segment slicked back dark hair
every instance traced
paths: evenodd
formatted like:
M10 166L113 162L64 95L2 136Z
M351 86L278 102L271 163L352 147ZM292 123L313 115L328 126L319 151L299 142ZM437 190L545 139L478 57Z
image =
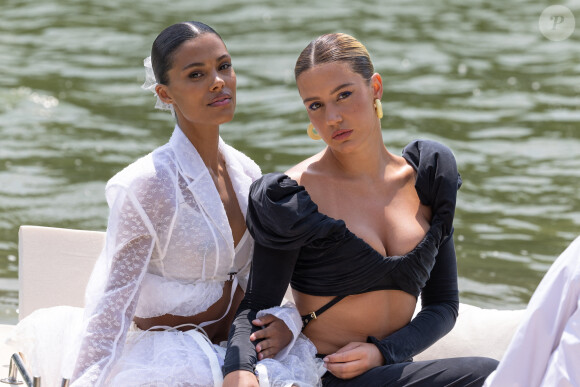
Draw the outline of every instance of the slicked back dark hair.
M157 37L153 43L151 53L151 60L153 69L157 83L169 85L168 71L173 67L173 59L175 51L185 42L207 33L211 33L217 35L221 40L221 36L211 27L203 23L196 21L189 21L171 25L162 31Z

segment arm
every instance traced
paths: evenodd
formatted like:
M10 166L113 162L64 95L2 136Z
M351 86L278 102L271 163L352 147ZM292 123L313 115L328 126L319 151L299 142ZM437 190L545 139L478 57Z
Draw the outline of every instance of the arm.
M410 323L382 340L370 336L367 341L376 345L383 356L387 365L406 361L426 349L450 331L454 326L458 313L459 300L458 293L456 257L452 234L442 243L436 258L436 262L431 272L430 278L427 282L421 294L422 304L422 309Z
M259 342L252 343L249 336L260 328L251 324L256 318L258 311L280 305L289 284L298 255L299 249L283 250L272 249L256 243L248 285L245 296L239 307L230 330L227 353L225 358L223 371L225 376L232 372L241 370L253 372L257 361L255 345Z
M93 304L87 306L84 329L80 341L80 348L73 375L73 386L97 386L103 384L114 361L120 353L137 304L139 286L147 267L155 242L155 238L152 227L143 210L133 195L122 188L113 188L107 193L114 196L107 232L106 246L92 275L91 284L103 288L98 290L94 300L86 300Z

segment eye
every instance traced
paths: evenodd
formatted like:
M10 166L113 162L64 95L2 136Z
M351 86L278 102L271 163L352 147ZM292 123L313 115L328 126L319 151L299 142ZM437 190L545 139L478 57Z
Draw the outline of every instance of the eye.
M232 66L232 64L228 62L227 62L225 63L224 63L219 66L219 68L220 72L222 70L226 70L231 68Z
M188 75L189 78L195 79L199 78L204 75L200 72L196 71L193 72Z
M314 111L321 107L322 105L318 102L314 102L308 106L309 109Z
M349 91L343 91L345 92L341 92L338 96L338 98L339 100L347 98L353 93Z

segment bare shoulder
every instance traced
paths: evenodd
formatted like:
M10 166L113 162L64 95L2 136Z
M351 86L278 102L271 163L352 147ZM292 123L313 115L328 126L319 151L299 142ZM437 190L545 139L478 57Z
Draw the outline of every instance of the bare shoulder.
M400 156L397 156L398 162L398 169L403 179L414 184L415 180L416 180L417 172L412 165L408 163L406 159Z
M399 183L396 185L405 185L409 184L414 185L416 178L416 172L412 165L408 163L404 157L390 153L389 161L385 173L385 182L389 185L396 183Z
M316 169L316 163L321 159L321 152L306 159L287 170L285 173L287 175L294 180L300 185L303 175L310 173L314 169Z

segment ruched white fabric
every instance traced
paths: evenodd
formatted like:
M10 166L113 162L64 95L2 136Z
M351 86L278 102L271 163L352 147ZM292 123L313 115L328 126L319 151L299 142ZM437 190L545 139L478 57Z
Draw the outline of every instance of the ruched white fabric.
M207 168L195 148L177 125L170 141L127 167L112 178L106 186L106 196L110 209L105 246L95 265L87 287L83 323L73 323L68 309L53 308L31 315L20 323L17 332L30 343L35 343L32 349L39 360L60 357L63 364L50 371L72 380L72 386L119 386L140 385L203 386L216 384L204 382L206 375L215 380L215 369L210 358L217 356L223 364L223 356L217 346L204 343L196 334L171 330L138 334L130 330L134 316L147 318L168 314L191 316L206 310L222 296L224 283L233 272L242 288L246 288L254 242L247 231L235 248L232 232L221 199ZM259 167L249 158L220 140L218 150L223 157L242 213L246 213L250 184L262 174ZM40 343L45 334L74 345L55 349L54 339L48 347ZM43 385L61 381L43 379ZM295 326L293 332L295 339L301 332ZM71 325L65 332L57 328ZM215 353L208 358L208 347ZM300 317L294 308L295 316L287 321ZM75 339L69 338L78 330ZM289 314L285 307L281 314Z
M119 387L197 387L222 386L222 367L226 351L226 341L218 345L209 343L204 335L195 330L190 330L185 332L169 329L162 331L141 331L132 323L128 330L123 351L115 361L101 385ZM82 326L83 309L71 307L62 306L37 310L20 322L17 326L15 334L18 338L18 347L25 354L33 375L41 375L42 387L60 387L61 375L70 375L73 364L67 361L66 347L77 337ZM288 386L309 387L320 386L320 377L325 371L322 360L315 357L316 349L309 339L297 331L293 346L287 346L288 350L284 356L259 361L256 368L261 387L274 387ZM267 310L288 323L288 319L296 318L292 314L295 309L287 307L280 307ZM78 380L73 385L80 385Z

